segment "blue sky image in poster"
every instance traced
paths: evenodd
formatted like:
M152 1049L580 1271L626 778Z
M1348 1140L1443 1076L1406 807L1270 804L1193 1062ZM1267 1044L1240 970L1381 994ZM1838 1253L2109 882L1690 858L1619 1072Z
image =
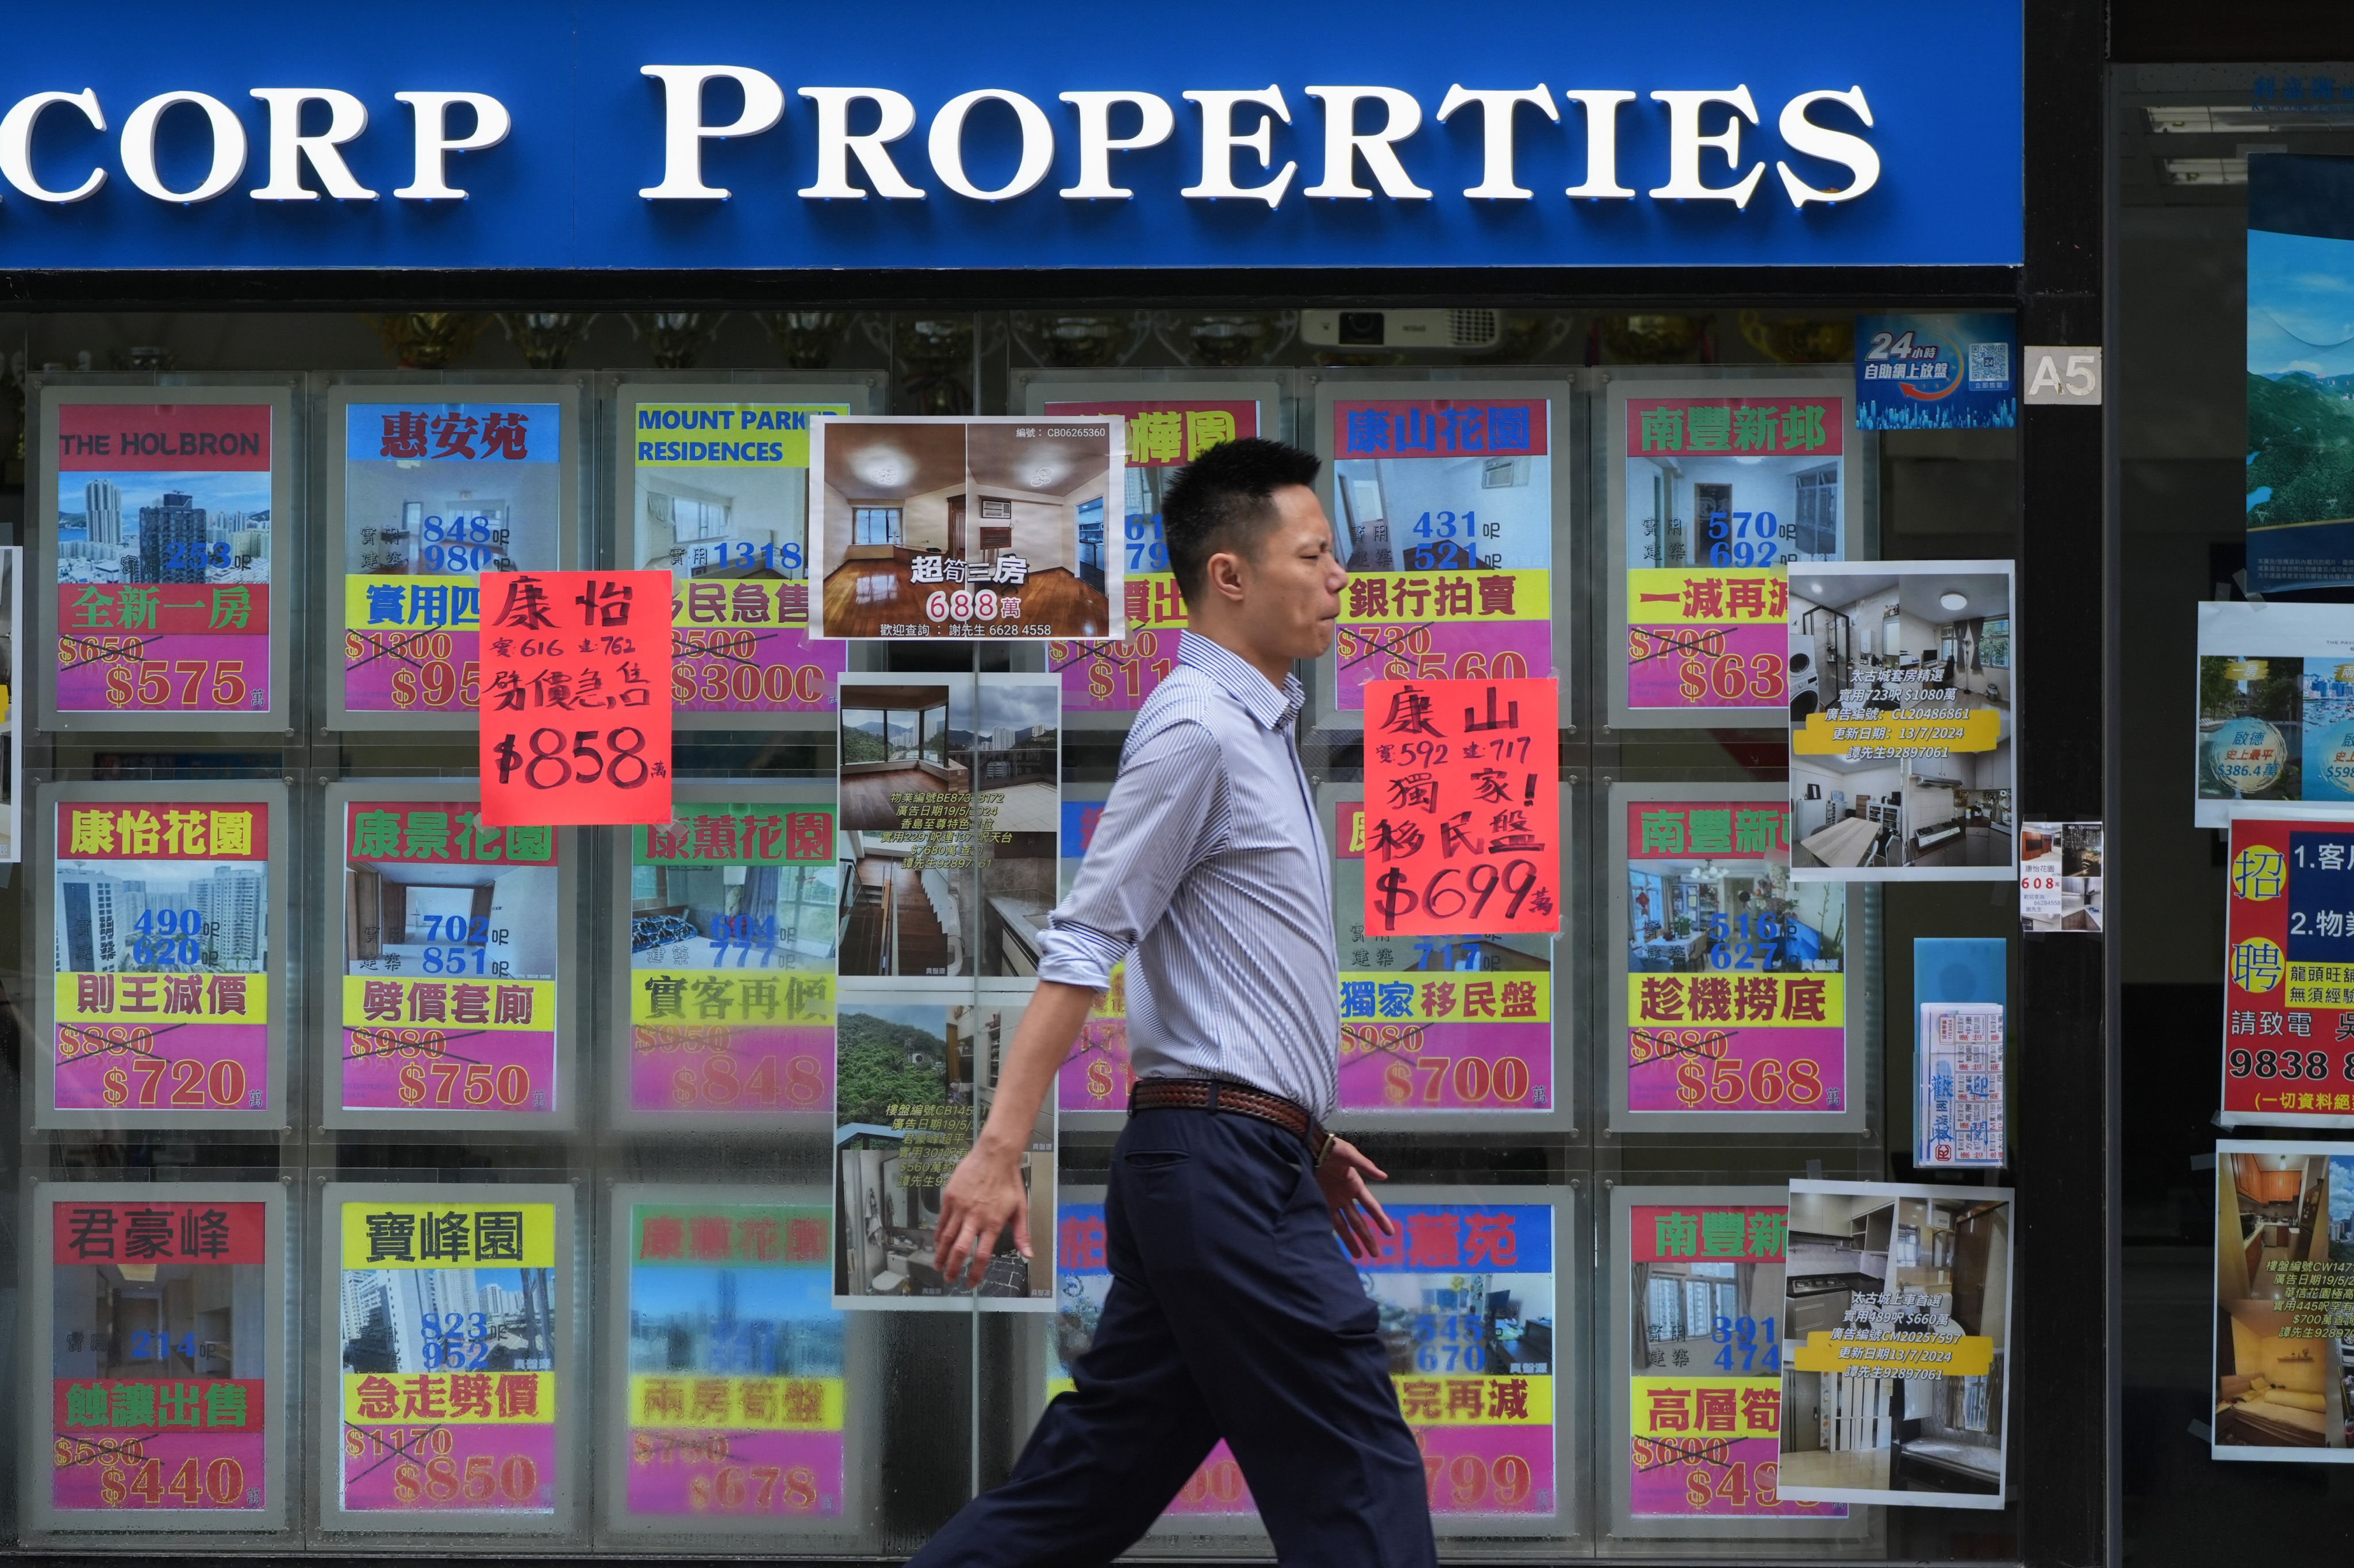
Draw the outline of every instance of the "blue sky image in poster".
M2249 589L2265 594L2354 583L2354 159L2286 154L2252 155L2247 242L2246 392L2247 403L2246 510Z
M1961 314L1861 315L1856 323L1857 423L1861 429L2005 429L2017 425L2019 357L2014 317L2006 312Z

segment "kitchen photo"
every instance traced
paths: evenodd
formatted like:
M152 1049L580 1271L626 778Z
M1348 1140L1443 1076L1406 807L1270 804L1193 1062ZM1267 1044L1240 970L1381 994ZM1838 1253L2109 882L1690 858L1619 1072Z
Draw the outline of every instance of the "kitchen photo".
M1885 1341L1891 1333L1992 1340L1992 1364L1979 1375L1883 1376L1803 1370L1787 1356L1780 1476L1783 1491L1820 1500L1872 1501L1872 1493L1912 1492L1999 1499L2003 1490L2010 1222L2009 1193L1993 1189L1901 1187L1872 1183L1794 1182L1787 1240L1786 1333L1795 1351L1816 1334L1844 1336L1847 1342ZM1901 1299L1901 1312L1889 1330L1847 1325L1851 1312L1877 1298Z
M2014 865L2011 582L2008 562L1926 563L1926 569L1887 569L1882 563L1817 563L1792 573L1788 670L1792 751L1792 865L1871 877L1895 871L1977 871L2002 876ZM1860 744L1827 752L1802 744L1805 734L1840 717L1870 722L1897 711L1933 712L1950 719L1948 736L1906 740L1900 746Z
M2354 1264L2354 1161L2340 1145L2327 1149L2279 1145L2257 1150L2243 1145L2218 1150L2217 1311L2212 1443L2218 1457L2344 1457L2354 1438L2354 1385L2349 1385L2348 1339L2298 1333L2318 1310L2345 1314L2345 1306L2310 1294L2320 1280L2337 1284L2340 1265Z

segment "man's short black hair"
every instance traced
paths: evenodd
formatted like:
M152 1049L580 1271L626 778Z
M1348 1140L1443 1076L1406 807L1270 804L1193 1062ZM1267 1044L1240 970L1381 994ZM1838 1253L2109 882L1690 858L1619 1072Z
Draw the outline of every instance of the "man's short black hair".
M1163 496L1161 514L1164 538L1173 576L1190 608L1203 590L1208 558L1223 550L1253 556L1277 519L1272 496L1275 490L1292 485L1313 487L1322 463L1314 454L1279 441L1257 438L1227 440L1205 450L1174 478Z

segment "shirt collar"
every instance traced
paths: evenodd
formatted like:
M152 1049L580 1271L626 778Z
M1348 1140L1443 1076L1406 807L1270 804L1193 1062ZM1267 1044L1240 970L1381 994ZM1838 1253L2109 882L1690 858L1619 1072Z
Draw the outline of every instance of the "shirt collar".
M1304 704L1305 691L1295 674L1286 673L1280 693L1268 683L1261 672L1225 647L1202 635L1187 635L1182 639L1180 662L1203 671L1236 699L1254 720L1271 732L1289 727Z

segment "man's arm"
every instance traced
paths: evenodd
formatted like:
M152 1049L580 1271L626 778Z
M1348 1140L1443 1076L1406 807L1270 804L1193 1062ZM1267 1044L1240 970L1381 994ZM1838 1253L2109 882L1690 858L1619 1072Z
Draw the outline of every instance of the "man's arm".
M1023 1258L1034 1255L1028 1228L1028 1195L1021 1179L1021 1161L1043 1103L1094 1004L1097 992L1085 987L1042 980L1028 1004L1002 1065L990 1115L972 1150L961 1160L943 1193L934 1261L952 1287L960 1283L969 1266L978 1285L998 1237L1010 1224Z

